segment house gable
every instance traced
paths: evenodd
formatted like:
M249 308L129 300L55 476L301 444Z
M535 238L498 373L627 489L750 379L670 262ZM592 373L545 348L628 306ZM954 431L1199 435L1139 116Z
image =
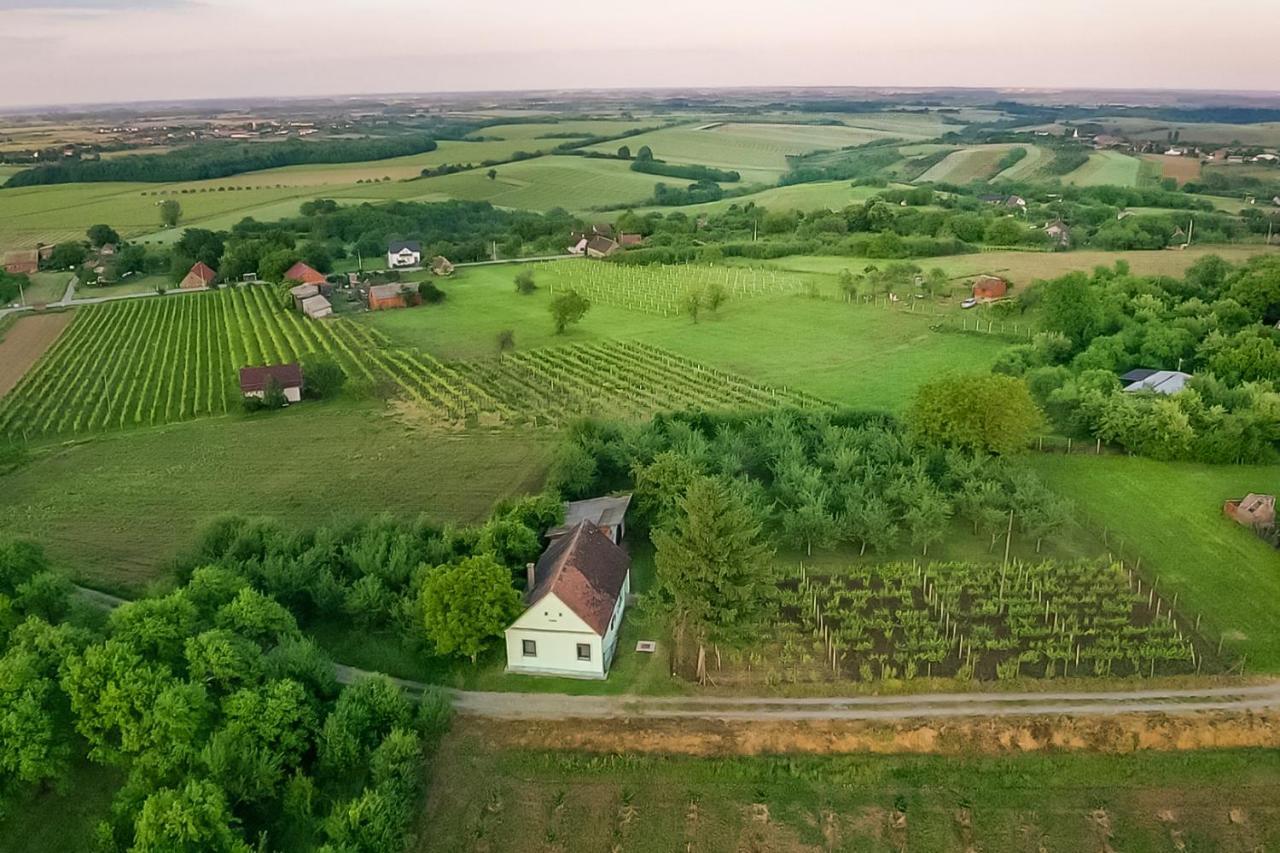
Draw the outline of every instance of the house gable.
M581 634L595 636L601 636L557 596L553 592L549 592L527 606L527 610L511 625L511 630L540 631Z

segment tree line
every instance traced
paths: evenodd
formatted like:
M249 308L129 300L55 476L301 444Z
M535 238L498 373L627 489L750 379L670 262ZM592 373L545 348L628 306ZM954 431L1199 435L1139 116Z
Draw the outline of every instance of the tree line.
M68 160L40 165L12 175L4 186L15 187L80 182L172 182L214 179L248 172L301 164L340 163L380 160L436 150L437 144L431 136L408 134L399 136L307 141L298 139L267 143L207 142L157 154L130 155L116 158L92 160Z

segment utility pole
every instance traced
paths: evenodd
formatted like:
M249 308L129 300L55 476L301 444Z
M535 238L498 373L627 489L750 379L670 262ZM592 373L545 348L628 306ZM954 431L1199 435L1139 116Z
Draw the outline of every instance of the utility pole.
M1194 229L1194 217L1190 218L1189 226L1187 236L1187 240L1186 245L1190 246Z

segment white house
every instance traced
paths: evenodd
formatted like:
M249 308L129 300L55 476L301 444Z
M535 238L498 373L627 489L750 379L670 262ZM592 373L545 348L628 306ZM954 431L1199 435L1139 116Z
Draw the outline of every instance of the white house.
M598 679L606 678L617 644L617 639L630 588L630 557L591 521L583 520L567 533L554 540L535 565L529 568L529 590L525 598L526 610L506 631L507 672Z
M393 241L388 245L387 258L388 268L396 268L415 267L420 265L422 255L420 242L414 241Z

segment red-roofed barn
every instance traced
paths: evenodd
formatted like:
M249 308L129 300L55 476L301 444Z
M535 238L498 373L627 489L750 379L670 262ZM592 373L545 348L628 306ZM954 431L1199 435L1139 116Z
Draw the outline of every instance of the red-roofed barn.
M217 278L214 270L202 262L196 262L179 284L181 289L197 289L206 288Z
M284 275L284 280L289 281L294 281L304 284L308 284L317 285L325 283L326 279L324 275L300 260L287 270Z

